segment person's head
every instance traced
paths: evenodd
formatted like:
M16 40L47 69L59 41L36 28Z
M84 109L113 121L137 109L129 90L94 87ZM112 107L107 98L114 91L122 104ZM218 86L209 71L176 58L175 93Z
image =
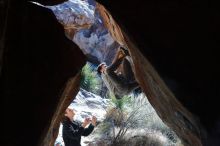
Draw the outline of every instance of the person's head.
M62 146L60 142L56 143L56 145L54 146Z
M106 69L107 66L105 62L104 62L98 65L100 66L97 67L97 71L99 75L100 74L103 73Z
M75 110L69 107L66 109L64 116L65 114L65 117L70 118L68 119L73 120L74 116L75 116L76 112Z

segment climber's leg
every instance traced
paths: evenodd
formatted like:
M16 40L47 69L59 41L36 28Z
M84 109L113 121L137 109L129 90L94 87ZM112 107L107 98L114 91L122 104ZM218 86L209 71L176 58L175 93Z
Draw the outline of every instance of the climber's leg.
M135 81L134 73L133 73L131 65L127 58L124 58L122 65L123 67L123 74L125 78L128 82Z
M124 52L126 56L130 56L129 51L123 47L121 46L120 45L120 49Z
M129 83L127 86L127 89L128 93L129 93L138 88L139 88L139 84L136 82L131 82L133 83Z
M113 65L120 57L121 56L125 55L125 53L123 52L124 51L118 48L117 52L112 62Z

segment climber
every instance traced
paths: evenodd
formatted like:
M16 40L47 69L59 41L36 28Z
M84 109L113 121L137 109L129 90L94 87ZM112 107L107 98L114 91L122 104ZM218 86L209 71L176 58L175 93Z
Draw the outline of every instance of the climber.
M65 146L81 146L80 141L81 143L81 136L88 136L94 129L94 128L96 125L97 118L94 116L93 115L91 120L90 118L85 118L83 123L81 124L78 122L74 121L75 111L76 113L76 111L69 107L68 107L65 112L62 122L63 126L63 129L62 134Z
M116 56L113 62L110 66L107 66L104 62L99 65L97 69L98 74L100 74L105 84L110 92L111 93L118 99L121 99L124 95L128 95L130 93L134 90L138 88L139 88L139 84L135 81L134 75L132 70L131 65L129 61L130 57L128 51L125 49L121 47L120 47ZM121 64L123 73L119 72L118 69Z
M58 142L54 145L57 146L62 146L61 142Z

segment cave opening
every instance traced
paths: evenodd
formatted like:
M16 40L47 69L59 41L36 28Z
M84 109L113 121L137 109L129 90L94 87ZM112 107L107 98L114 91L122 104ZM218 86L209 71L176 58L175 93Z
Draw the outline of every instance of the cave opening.
M87 57L87 62L79 74L80 78L79 84L79 90L74 95L76 96L68 98L68 105L63 105L78 111L74 119L77 121L82 123L84 118L94 115L97 117L97 126L92 134L87 137L82 137L81 146L92 145L142 145L148 145L152 144L157 145L180 145L181 141L180 140L173 130L164 124L148 100L144 92L139 87L139 90L135 90L130 94L124 96L120 99L116 99L107 88L101 77L96 71L97 67L101 62L105 62L108 66L113 63L118 50L120 50L120 47L125 46L120 40L114 38L109 30L104 23L103 17L97 9L97 3L92 0L85 1L77 0L71 0L55 6L45 6L52 10L58 20L63 26L67 37L79 46L79 47ZM58 136L52 140L55 145L65 145L62 136L62 122L59 126ZM129 62L134 71L133 61L131 55ZM110 19L109 14L105 13L109 19ZM115 25L111 28L115 31ZM70 83L69 88L73 88Z
M119 27L110 14L104 7L92 0L70 0L61 4L52 6L44 6L53 11L58 21L62 24L66 34L66 37L78 45L87 58L87 62L81 71L76 76L69 80L62 96L56 112L52 120L49 130L43 142L49 145L59 144L64 145L62 138L62 123L60 126L61 117L65 109L70 106L79 111L78 121L82 122L82 118L89 117L95 114L98 118L98 123L95 131L87 138L82 138L82 145L106 145L110 144L129 145L149 145L149 142L158 145L182 145L201 144L199 130L191 114L185 110L166 86L153 68L138 50L123 30ZM131 57L130 63L136 80L140 83L142 93L128 95L119 100L112 98L106 86L97 74L96 69L101 62L105 62L107 65L111 65L120 47L124 47L129 53ZM68 97L65 95L72 95Z

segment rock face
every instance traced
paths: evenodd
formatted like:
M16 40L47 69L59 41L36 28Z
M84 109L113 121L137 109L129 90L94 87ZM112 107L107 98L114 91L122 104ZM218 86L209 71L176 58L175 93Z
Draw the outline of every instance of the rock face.
M154 1L138 0L134 1L120 0L121 1L114 0L110 1L102 0L96 0L103 4L111 13L114 18L120 22L130 35L135 41L143 55L147 58L156 69L167 85L172 91L180 102L192 113L197 116L204 127L207 131L209 136L208 141L205 145L220 145L220 130L219 126L220 120L220 116L218 107L219 103L220 88L219 84L220 80L219 76L220 68L218 68L220 60L218 50L220 48L219 37L219 18L220 12L216 11L219 7L215 1L211 0L210 4L202 3L197 7L191 7L195 3L190 0L180 1L182 0L170 1L166 1L160 0Z
M73 40L82 50L88 57L91 62L95 64L99 63L104 62L109 65L113 59L116 52L117 46L118 48L118 43L113 40L111 36L105 28L101 30L99 29L103 27L102 25L100 28L100 24L96 24L99 23L101 22L97 21L95 22L97 23L92 25L90 29L85 30L81 30L75 34ZM90 58L93 57L94 59Z
M192 114L189 113L177 100L172 93L166 86L157 73L147 60L140 52L137 47L136 47L125 33L121 33L122 31L118 26L116 22L110 17L105 17L106 15L110 16L105 9L100 4L97 9L103 13L105 25L110 30L111 34L115 40L119 40L125 46L128 48L133 60L134 64L134 68L135 76L145 93L149 101L154 108L157 112L161 119L171 128L175 131L185 145L195 145L197 146L202 145L201 139L200 130Z
M63 26L57 22L56 18L50 10L33 4L29 2L20 3L22 1L11 1L6 37L7 36L5 44L3 66L1 78L1 97L3 101L1 103L1 111L3 111L3 130L4 136L1 144L7 146L21 146L33 146L37 145L42 141L41 137L45 134L48 129L50 121L59 102L62 91L68 79L76 75L85 63L85 57L79 48L71 41L66 38L64 33Z
M58 5L52 6L46 6L49 8L53 11L60 23L63 24L65 29L73 29L78 30L91 26L94 22L94 11L95 7L94 6L89 4L87 1L75 0L70 0L68 1Z
M114 40L119 40L119 43L122 43L122 45L127 47L130 53L133 60L135 76L147 97L148 97L149 101L156 111L162 120L171 128L175 131L184 144L190 146L194 145L198 146L202 145L201 139L201 135L200 127L196 124L199 124L195 120L192 114L187 111L174 96L170 90L166 86L157 73L145 57L141 54L139 50L132 42L123 30L121 30L105 8L98 4L97 8L103 17L105 26L109 29Z
M98 121L102 121L106 112L105 110L109 104L109 99L104 99L101 97L97 95L87 91L83 89L80 89L80 90L71 104L72 107L77 110L78 115L76 115L77 120L83 122L82 120L86 117L91 117L92 115L92 114L96 113L95 116L96 116Z
M59 21L64 27L65 28L67 37L72 40L79 46L90 62L97 64L101 62L106 62L107 64L111 64L111 63L114 58L114 56L119 45L112 37L108 31L108 29L104 26L102 18L99 13L99 12L95 10L96 6L96 2L92 0L88 1L75 0L71 0L69 1L59 5L47 7L49 8L53 11Z

